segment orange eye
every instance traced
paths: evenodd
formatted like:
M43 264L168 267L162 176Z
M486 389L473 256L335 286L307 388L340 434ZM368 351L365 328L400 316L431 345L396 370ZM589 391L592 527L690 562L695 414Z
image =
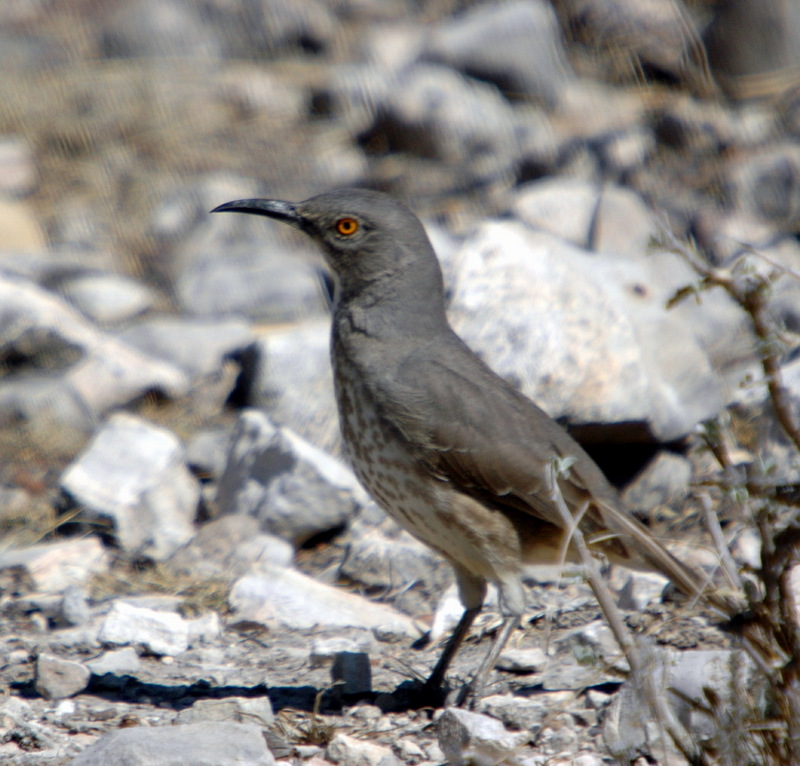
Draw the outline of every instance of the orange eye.
M338 233L343 236L351 236L357 232L359 228L359 224L358 221L350 217L345 217L337 221L335 227Z

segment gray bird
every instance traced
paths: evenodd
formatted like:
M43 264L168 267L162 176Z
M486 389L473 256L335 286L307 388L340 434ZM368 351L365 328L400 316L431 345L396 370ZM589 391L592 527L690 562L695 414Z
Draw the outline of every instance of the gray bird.
M497 585L504 619L493 644L471 682L458 694L458 703L477 695L525 607L522 571L527 563L557 562L563 553L565 526L553 500L552 476L588 543L611 560L662 572L690 597L706 595L707 578L679 561L623 508L616 492L591 458L563 428L484 364L454 332L446 319L442 273L434 251L420 221L407 207L384 193L344 188L297 203L267 199L249 199L225 203L212 211L256 214L283 221L304 231L321 246L335 281L331 349L336 397L344 446L357 477L379 505L413 535L440 553L453 565L465 612L424 687L432 696L443 684L448 666L482 606L488 581ZM710 593L710 600L729 612L727 601Z

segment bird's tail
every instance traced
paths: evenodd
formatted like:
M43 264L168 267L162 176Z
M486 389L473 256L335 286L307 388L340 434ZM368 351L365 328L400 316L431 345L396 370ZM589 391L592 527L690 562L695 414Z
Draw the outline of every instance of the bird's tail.
M615 507L598 504L598 510L610 535L622 543L627 555L618 562L628 566L635 565L638 560L648 568L657 571L670 579L680 591L688 597L708 604L723 613L724 617L731 618L744 611L744 603L732 591L728 592L714 583L714 576L687 564L676 557L654 536L650 530L629 514ZM586 539L589 544L607 551L598 535ZM611 560L619 557L609 553Z

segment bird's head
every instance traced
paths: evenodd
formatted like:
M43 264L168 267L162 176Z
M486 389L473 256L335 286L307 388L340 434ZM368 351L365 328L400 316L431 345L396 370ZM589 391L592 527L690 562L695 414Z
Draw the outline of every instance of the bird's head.
M305 232L321 245L327 262L345 293L359 293L365 286L386 280L399 273L418 272L420 280L425 280L431 270L438 272L438 262L420 221L407 207L387 194L363 189L341 189L319 195L298 203L269 199L250 199L227 202L211 212L238 212L264 216L285 222Z

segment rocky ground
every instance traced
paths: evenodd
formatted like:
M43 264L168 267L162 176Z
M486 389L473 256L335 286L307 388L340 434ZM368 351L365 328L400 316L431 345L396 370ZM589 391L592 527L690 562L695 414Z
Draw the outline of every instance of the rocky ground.
M627 666L579 570L539 567L529 572L529 609L474 712L418 703L412 683L426 676L460 610L448 565L382 516L342 462L327 356L329 278L309 241L266 220L207 214L217 204L254 195L298 200L337 186L358 185L393 192L422 217L445 270L449 315L458 332L501 374L572 429L649 526L680 554L713 571L720 559L701 521L717 517L734 566L746 579L759 570L760 540L737 480L770 493L780 524L792 523L800 472L797 452L780 426L765 386L760 356L771 353L795 414L800 400L800 244L800 161L797 86L800 8L771 0L512 0L501 3L394 0L35 2L0 7L0 336L0 763L27 764L401 764L685 764L626 676ZM767 762L744 733L772 715L763 681L716 615L674 597L662 577L608 567L607 577L630 630L649 640L666 695L686 728L721 763ZM492 597L452 671L454 687L475 669L500 620ZM709 276L763 286L768 343L748 312Z

